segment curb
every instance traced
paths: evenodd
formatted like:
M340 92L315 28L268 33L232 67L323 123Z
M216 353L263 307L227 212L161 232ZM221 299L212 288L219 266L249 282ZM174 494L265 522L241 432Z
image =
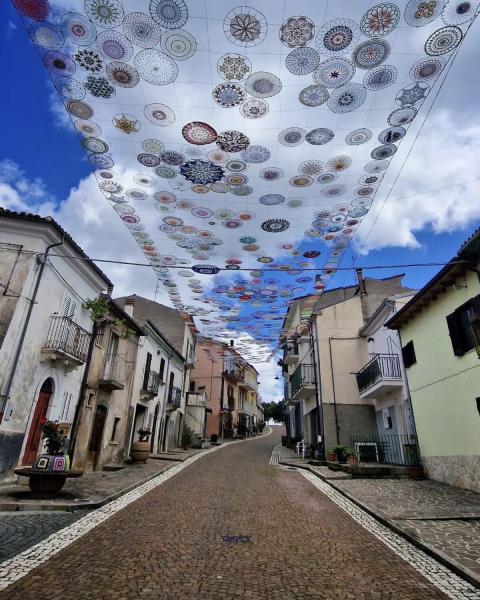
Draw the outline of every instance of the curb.
M417 548L421 550L430 556L476 587L480 588L480 580L479 576L453 559L437 548L426 543L421 540L407 530L400 527L387 518L376 512L362 502L343 490L317 472L308 465L292 465L284 461L279 460L279 464L286 466L307 470L316 476L361 509L377 520L382 524L405 539Z

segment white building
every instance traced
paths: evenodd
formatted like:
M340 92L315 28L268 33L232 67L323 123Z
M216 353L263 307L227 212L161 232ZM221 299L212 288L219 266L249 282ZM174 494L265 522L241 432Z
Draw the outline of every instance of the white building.
M31 465L41 447L42 422L47 419L71 424L74 418L87 360L92 344L92 323L89 312L82 307L85 300L97 298L101 292L111 292L111 282L62 228L51 218L0 209L0 472L0 479L10 479L16 465Z
M136 374L131 402L132 412L132 440L137 439L138 429L142 426L152 431L151 442L151 452L155 453L168 450L169 448L181 446L183 429L185 421L187 392L190 388L190 374L195 362L195 342L193 321L188 317L182 318L178 311L137 295L133 295L115 300L134 320L143 327L146 337L142 339L137 356Z
M375 410L377 433L381 435L398 434L415 434L415 428L402 356L402 347L398 332L387 328L385 324L391 316L401 308L414 296L410 294L401 294L385 299L359 333L366 339L369 360L356 375L361 399L373 401Z

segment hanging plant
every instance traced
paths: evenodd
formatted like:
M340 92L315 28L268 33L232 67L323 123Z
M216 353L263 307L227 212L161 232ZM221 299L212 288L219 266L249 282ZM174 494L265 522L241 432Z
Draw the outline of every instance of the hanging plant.
M134 332L128 327L127 322L123 319L114 319L113 315L111 314L108 300L101 296L94 299L88 299L83 303L82 307L89 312L91 321L96 325L105 324L108 322L112 323L122 331L121 339L128 339Z

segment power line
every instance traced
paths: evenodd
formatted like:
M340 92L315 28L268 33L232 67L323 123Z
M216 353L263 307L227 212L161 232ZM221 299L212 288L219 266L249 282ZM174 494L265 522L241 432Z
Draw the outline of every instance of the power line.
M348 267L336 267L334 271L355 271L359 269L365 270L386 269L442 267L451 264L468 264L469 260L452 260L447 262L410 263L402 264L368 265L360 267L356 266ZM235 269L231 269L226 267L216 267L221 271L233 273L240 271L277 272L282 272L287 274L291 271L299 272L310 271L320 272L326 270L322 267L289 267L288 269L281 267L259 267L254 266ZM72 260L81 260L89 262L94 262L123 265L125 266L152 267L152 263L145 263L108 259L94 258L56 254L49 254L50 257L55 257ZM178 270L191 270L192 266L180 265L158 265L164 268Z

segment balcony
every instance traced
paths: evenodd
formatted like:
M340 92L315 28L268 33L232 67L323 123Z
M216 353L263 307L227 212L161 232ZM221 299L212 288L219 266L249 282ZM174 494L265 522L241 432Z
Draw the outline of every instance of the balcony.
M357 383L361 398L370 399L375 398L379 399L394 390L402 389L403 384L402 375L399 357L395 354L379 354L374 356L370 362L365 365L360 372L356 374Z
M244 371L238 368L232 368L224 371L224 375L227 380L238 383L243 383L245 379L245 376Z
M156 396L158 393L160 378L158 373L154 371L150 371L145 374L141 392L141 397L150 399Z
M285 345L284 350L284 354L283 361L284 365L290 365L298 363L299 359L299 351L297 341L293 342L290 342Z
M315 365L311 364L300 364L290 378L291 392L290 399L296 402L299 400L307 398L315 393Z
M284 400L286 404L290 399L291 395L290 390L290 384L287 382L284 386Z
M117 390L124 390L125 385L126 361L124 357L117 354L112 355L107 357L102 375L99 381L99 387L112 391Z
M49 329L46 340L41 350L42 354L45 359L55 361L61 359L63 363L74 367L79 366L85 363L87 358L91 334L68 317L52 316Z
M176 409L180 407L181 405L181 389L175 386L170 389L167 400L167 405L171 408Z
M187 392L187 406L206 407L208 402L208 398L207 394L203 391L198 391L194 392Z
M258 384L256 379L254 378L250 378L247 374L246 378L244 374L243 378L238 381L238 383L239 387L245 390L252 392L256 392L258 388Z

